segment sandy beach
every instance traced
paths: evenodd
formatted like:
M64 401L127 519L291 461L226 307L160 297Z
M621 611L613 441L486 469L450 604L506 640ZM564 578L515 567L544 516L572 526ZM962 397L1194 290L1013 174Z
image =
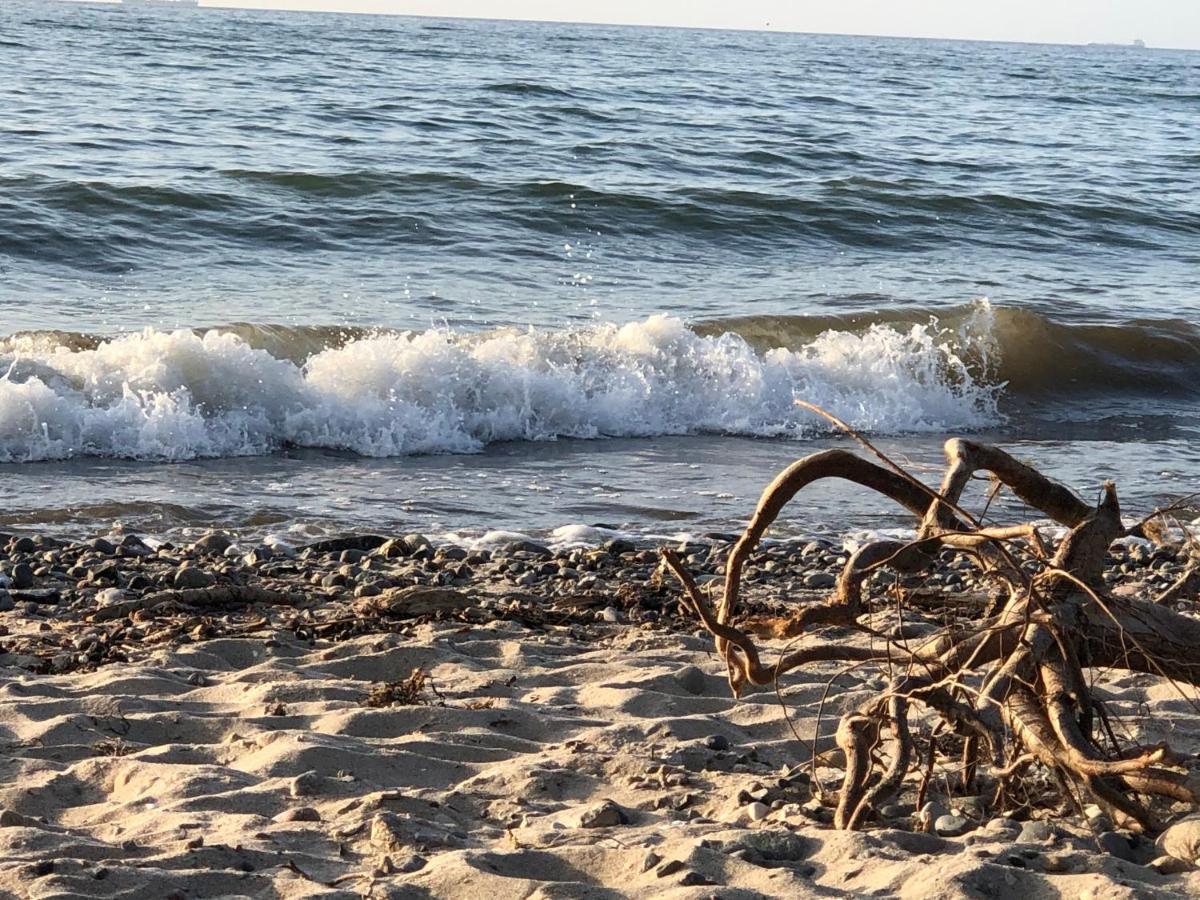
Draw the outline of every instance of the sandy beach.
M862 832L835 832L830 824L839 771L831 736L839 714L877 689L882 673L817 663L786 676L779 694L768 688L734 700L710 641L680 610L651 549L613 541L606 547L551 549L511 535L492 536L492 547L433 547L422 538L354 535L303 548L250 546L216 533L185 547L151 546L128 534L74 544L39 537L7 537L0 721L4 786L0 799L0 892L9 897L514 897L1187 897L1200 893L1200 876L1144 839L1034 805L1012 817L983 811L978 797L947 796L934 784L934 810L914 811L911 790ZM1098 686L1114 716L1144 742L1167 738L1185 754L1200 750L1200 714L1172 688L1148 676L1123 676ZM820 596L843 553L835 544L791 542L765 546L747 577L750 608L761 613ZM1159 591L1184 568L1173 552L1136 546L1115 558L1108 577L1117 590ZM728 545L720 541L680 548L704 578L716 574ZM972 571L949 565L933 577L932 592L971 589ZM931 606L928 619L907 622L915 635L947 614Z

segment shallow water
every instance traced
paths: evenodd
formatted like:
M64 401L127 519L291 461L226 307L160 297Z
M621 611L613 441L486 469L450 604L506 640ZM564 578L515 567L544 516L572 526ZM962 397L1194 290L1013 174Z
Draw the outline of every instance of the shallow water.
M655 535L736 527L775 468L831 440L826 425L792 406L796 398L820 404L920 464L933 464L945 433L985 432L1089 491L1102 475L1118 475L1129 509L1200 488L1200 304L1193 275L1200 256L1200 157L1193 147L1200 53L215 10L125 9L9 0L0 9L0 329L0 495L10 527L96 531L113 518L150 532L213 526L454 530L500 527L536 531L597 522ZM793 527L832 530L893 521L872 502L823 489L799 500Z

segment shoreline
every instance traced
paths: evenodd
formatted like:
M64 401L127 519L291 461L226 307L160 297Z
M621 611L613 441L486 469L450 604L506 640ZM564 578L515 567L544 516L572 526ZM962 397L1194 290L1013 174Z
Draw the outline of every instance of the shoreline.
M186 547L150 546L134 536L68 544L45 538L11 537L1 544L6 575L0 725L8 735L0 764L0 893L6 896L279 897L571 897L994 896L1052 892L1120 897L1181 896L1200 891L1200 873L1174 874L1152 842L1034 806L1015 817L980 813L979 798L949 796L935 800L955 828L931 829L903 797L864 832L834 832L826 789L838 781L832 734L839 712L877 688L882 674L819 663L787 676L780 695L766 688L734 700L708 637L678 610L676 585L656 579L655 549L626 542L556 552L526 540L484 551L430 543L422 537L356 534L274 552L215 532ZM746 574L744 596L752 614L780 614L827 591L844 552L830 542L791 540L762 547ZM1113 712L1149 739L1169 732L1182 751L1200 747L1200 717L1152 679L1127 676L1102 685ZM1109 581L1118 589L1160 592L1186 565L1174 550L1117 546ZM969 566L949 560L920 589L931 600L895 637L907 640L937 626L961 596L984 589ZM679 547L700 581L717 579L728 541ZM815 736L823 764L811 770L805 744ZM881 576L873 593L892 588Z

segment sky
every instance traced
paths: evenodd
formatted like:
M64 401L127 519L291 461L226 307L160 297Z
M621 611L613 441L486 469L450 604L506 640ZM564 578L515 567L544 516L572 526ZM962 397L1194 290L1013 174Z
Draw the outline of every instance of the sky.
M201 0L201 5L418 15L759 29L1061 43L1114 42L1127 43L1138 37L1154 47L1200 48L1200 0L942 0L568 0L305 0Z

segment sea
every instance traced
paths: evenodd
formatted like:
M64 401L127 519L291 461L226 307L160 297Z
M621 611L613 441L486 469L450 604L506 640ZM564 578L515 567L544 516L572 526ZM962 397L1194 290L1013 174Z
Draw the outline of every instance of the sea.
M348 530L424 533L471 543L519 533L561 543L629 534L656 541L739 530L776 471L808 453L857 443L793 401L819 404L925 480L938 480L942 441L955 434L998 443L1090 497L1111 477L1132 517L1200 488L1200 53L1105 46L1057 46L844 36L4 0L0 5L0 530L86 536L124 530L171 539L221 527L292 542ZM823 481L799 495L781 518L778 535L862 534L906 527L901 511L857 487ZM997 521L1025 515L1002 499L992 510ZM1185 500L1176 515L1194 521L1200 508Z

